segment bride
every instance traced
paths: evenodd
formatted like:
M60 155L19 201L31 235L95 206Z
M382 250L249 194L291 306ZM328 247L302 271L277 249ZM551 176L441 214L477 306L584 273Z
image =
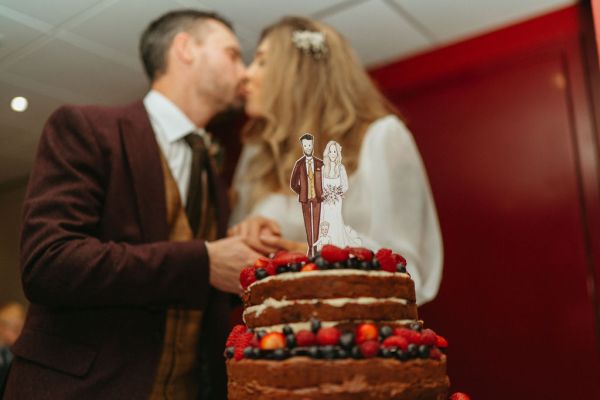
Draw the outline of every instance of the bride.
M361 246L361 241L356 232L350 227L345 225L342 214L342 206L344 196L348 189L348 179L345 167L341 162L342 158L342 148L340 144L332 140L328 142L325 148L323 156L324 165L322 173L322 197L320 225L328 226L327 236L330 243L341 247L352 246ZM320 243L317 243L317 248L321 248Z

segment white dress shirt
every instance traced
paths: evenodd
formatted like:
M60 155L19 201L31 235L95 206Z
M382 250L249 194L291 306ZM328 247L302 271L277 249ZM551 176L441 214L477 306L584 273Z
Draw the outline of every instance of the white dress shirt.
M207 142L207 135L203 128L196 127L192 121L169 99L157 91L151 90L145 97L143 101L145 107L149 115L151 124L153 128L159 147L167 161L171 173L178 186L180 197L184 207L186 203L191 170L192 152L189 146L184 139L186 135L193 132L201 136Z
M437 294L442 274L443 253L441 233L432 194L423 164L411 134L404 124L395 116L389 115L374 122L369 126L361 146L357 170L349 177L349 187L344 199L342 212L344 222L356 230L364 246L372 249L389 248L403 255L407 261L407 269L415 283L417 302L420 305L433 299ZM249 163L259 149L254 145L245 145L236 172L233 185L238 195L238 201L232 211L230 226L250 215L259 215L278 221L284 237L297 241L307 241L302 212L298 199L290 189L290 195L274 193L264 198L256 204L252 204L250 198L251 184L243 179Z

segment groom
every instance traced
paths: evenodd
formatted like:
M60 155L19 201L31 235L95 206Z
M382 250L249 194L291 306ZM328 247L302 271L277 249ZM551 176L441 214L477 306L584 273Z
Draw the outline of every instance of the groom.
M310 133L306 133L300 137L304 155L296 162L292 173L290 186L295 193L299 195L299 202L301 203L309 250L308 251L308 256L314 256L315 252L314 243L318 240L320 215L322 196L322 173L323 161L313 156L314 142L314 138Z

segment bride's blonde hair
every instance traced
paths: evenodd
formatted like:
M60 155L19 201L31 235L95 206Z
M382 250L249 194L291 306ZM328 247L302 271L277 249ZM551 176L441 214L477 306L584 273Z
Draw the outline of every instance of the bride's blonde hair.
M324 167L325 176L331 178L339 176L340 171L340 167L342 159L342 148L340 144L332 140L327 143L327 144L323 153L323 160L325 168ZM336 158L334 162L334 177L330 176L331 162L329 156L329 151L331 146L333 146L336 148L337 154Z
M244 129L245 142L258 144L259 149L256 155L250 162L245 178L251 182L252 191L251 205L273 192L288 193L290 174L296 160L302 156L302 150L298 143L298 136L303 132L311 132L315 138L315 154L319 154L318 147L328 140L335 140L345 148L345 165L349 175L356 169L361 142L368 125L377 119L396 111L376 88L358 60L351 47L342 35L326 24L305 17L286 17L262 31L260 42L268 38L269 44L266 59L262 91L264 104L265 116L250 119ZM322 32L325 39L326 52L317 58L314 53L302 51L292 40L296 31Z

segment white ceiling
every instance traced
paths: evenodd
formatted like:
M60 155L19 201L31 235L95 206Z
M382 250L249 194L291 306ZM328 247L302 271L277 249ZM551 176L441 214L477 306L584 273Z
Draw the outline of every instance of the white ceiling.
M298 1L264 0L0 0L0 183L21 179L28 174L42 126L52 110L64 103L92 103L113 104L126 103L142 96L147 89L147 83L137 56L137 43L140 33L151 20L168 10L185 7L192 7L216 10L232 20L244 48L245 59L250 60L261 28L284 15L297 14L313 16L332 24L350 40L366 66L377 65L476 35L572 4L577 0L306 0ZM15 96L27 96L30 106L26 112L16 113L10 109L10 100Z

